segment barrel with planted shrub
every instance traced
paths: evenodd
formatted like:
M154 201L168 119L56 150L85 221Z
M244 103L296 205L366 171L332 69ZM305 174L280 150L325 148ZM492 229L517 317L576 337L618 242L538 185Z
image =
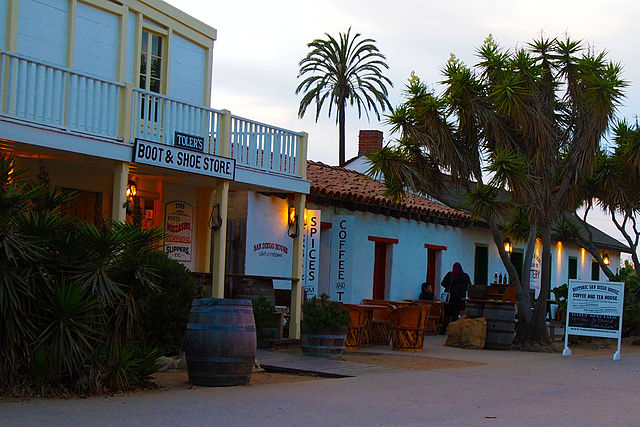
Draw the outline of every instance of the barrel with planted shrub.
M256 331L251 301L242 299L199 298L193 301L184 338L184 346L190 383L202 386L228 386L249 384L256 354Z

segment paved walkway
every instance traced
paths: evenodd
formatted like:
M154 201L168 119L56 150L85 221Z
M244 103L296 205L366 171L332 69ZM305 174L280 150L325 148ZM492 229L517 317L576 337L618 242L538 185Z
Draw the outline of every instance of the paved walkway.
M622 361L612 361L610 356L576 356L565 358L558 354L545 354L456 349L442 346L443 337L427 337L423 352L414 355L480 362L484 365L451 369L415 370L387 369L344 378L330 378L304 382L218 388L197 387L192 389L84 399L52 400L47 399L13 403L0 403L0 426L6 426L226 426L245 425L268 426L296 425L329 426L371 426L375 425L444 426L640 426L640 354L622 354ZM390 349L372 346L369 351L392 353Z

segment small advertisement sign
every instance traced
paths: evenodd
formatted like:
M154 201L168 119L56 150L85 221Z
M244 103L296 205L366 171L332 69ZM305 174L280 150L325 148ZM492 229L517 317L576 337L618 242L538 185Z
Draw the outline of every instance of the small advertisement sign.
M622 326L624 294L624 282L598 282L574 280L570 280L568 287L567 316L566 321L565 348L563 355L571 355L568 345L568 335L579 335L595 337L614 338L618 339L618 350L614 356L614 360L618 360L620 355L620 343Z
M319 262L320 236L320 220L321 210L307 210L305 214L304 239L304 257L303 280L303 288L306 293L308 299L317 296L318 292Z
M352 283L353 239L354 225L355 221L354 216L348 215L340 215L334 217L332 229L331 268L330 294L331 299L338 301L350 301Z
M211 155L193 151L155 143L139 139L135 139L133 162L193 173L230 180L234 180L235 176L235 159Z
M190 262L192 258L193 228L193 207L188 203L184 201L172 201L165 204L165 229L167 234L164 241L164 245L165 251L169 258L182 262Z

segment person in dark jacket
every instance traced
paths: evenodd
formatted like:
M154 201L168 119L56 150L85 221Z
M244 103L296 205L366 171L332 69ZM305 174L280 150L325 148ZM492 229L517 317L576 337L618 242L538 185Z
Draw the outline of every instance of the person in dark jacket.
M445 305L444 316L444 325L445 331L449 322L458 319L461 311L465 309L465 299L467 290L471 283L469 275L464 272L460 263L457 262L453 264L452 271L448 272L443 279L441 284L449 294L449 302Z
M433 300L434 298L432 287L430 282L423 282L421 286L421 292L419 298L421 300Z

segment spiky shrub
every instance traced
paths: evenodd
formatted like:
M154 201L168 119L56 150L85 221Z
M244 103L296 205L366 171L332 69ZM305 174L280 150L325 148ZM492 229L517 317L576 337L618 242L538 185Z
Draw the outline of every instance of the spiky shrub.
M96 227L64 216L63 207L73 196L62 194L42 184L30 184L20 181L24 171L12 156L2 153L0 157L0 390L17 395L72 393L97 393L105 389L120 390L138 386L148 379L147 369L110 369L114 360L121 360L127 346L142 348L138 315L139 309L135 295L156 291L147 257L162 236L161 231L156 229L143 231L130 225L114 223L109 227ZM140 350L135 354L137 366L152 366L156 355L153 351Z

